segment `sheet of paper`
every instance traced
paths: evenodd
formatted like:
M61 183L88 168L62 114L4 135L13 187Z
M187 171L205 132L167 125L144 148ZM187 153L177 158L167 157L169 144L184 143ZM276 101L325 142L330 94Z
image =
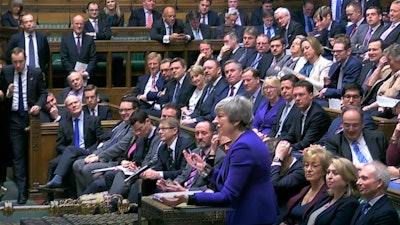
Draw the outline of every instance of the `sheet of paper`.
M88 66L88 64L77 61L75 65L75 66L74 70L77 71L86 71L86 70Z
M340 99L330 98L328 101L329 105L329 108L334 109L341 110L341 101Z
M377 96L377 101L379 106L382 107L388 107L393 108L400 100L400 99L391 98L383 96Z

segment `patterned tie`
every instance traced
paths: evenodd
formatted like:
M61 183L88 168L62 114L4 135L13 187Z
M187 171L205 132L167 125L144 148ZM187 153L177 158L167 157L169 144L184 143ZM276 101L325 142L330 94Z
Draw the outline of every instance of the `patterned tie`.
M18 114L19 112L20 116L24 116L25 112L23 98L23 91L22 78L22 74L20 71L18 74Z
M257 69L257 67L262 57L262 55L258 53L257 52L257 57L256 58L251 65L252 68Z
M372 36L372 28L370 27L366 35L364 40L363 45L366 46L368 45Z
M229 97L235 96L234 95L235 86L232 85L230 89L230 92Z
M365 215L368 211L371 206L369 203L362 203L361 208L361 215Z
M174 149L168 148L169 156L169 167L172 168L173 168L174 161L174 157L173 150Z
M152 75L152 88L155 88L156 84L156 75Z
M76 118L74 121L74 146L76 147L80 147L80 141L79 126L79 118Z
M147 11L147 15L146 26L147 28L151 28L152 26L152 15L150 11Z
M197 169L193 167L192 168L192 169L189 175L189 176L188 180L184 183L184 185L186 188L190 188L194 183L195 177L197 174ZM200 155L204 160L204 153L201 149Z
M93 20L94 24L94 29L97 34L98 32L98 20L95 19Z
M75 37L77 38L77 51L79 55L81 51L81 43L80 36Z
M31 33L29 36L29 66L34 67L36 67L35 60L35 53L33 39Z
M354 24L354 25L350 33L349 37L351 38L353 36L357 29L357 24Z
M356 155L359 162L361 163L365 163L369 162L367 160L362 153L359 148L358 143L357 141L353 141L352 143L352 147Z
M252 94L249 99L250 105L251 103L251 108L253 108L254 97Z

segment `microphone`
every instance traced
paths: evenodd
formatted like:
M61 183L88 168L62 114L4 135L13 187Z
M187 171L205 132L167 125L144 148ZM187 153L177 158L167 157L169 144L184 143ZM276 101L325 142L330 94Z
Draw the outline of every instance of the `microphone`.
M150 168L156 164L158 160L157 159L154 159L150 160L148 164L142 167L133 174L129 176L129 177L124 180L125 183L129 182L132 179L139 176L140 175L145 171Z

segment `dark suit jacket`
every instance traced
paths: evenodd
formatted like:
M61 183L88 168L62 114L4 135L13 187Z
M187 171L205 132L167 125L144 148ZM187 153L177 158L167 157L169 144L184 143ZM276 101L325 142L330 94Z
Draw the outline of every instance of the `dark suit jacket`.
M150 78L151 80L151 75L149 74L145 75L143 75L138 77L138 81L133 91L133 96L136 96L144 94L145 88L147 83ZM156 82L156 86L159 91L162 91L165 84L165 82L163 77L160 73ZM153 106L149 104L149 103L141 101L140 100L140 105L142 109L149 109ZM156 99L156 103L160 103L157 101Z
M188 74L186 74L180 89L179 94L177 94L177 100L176 105L180 108L187 105L186 104L189 100L195 88L191 83L190 78ZM171 80L173 81L167 83L167 85L165 95L162 100L163 104L167 103L172 102L175 88L178 81L174 80Z
M164 144L159 148L158 153L158 163L154 166L154 170L159 171L163 171L164 175L164 179L175 179L182 171L186 165L186 161L183 155L183 150L188 149L192 149L197 148L193 139L186 138L179 134L174 152L174 160L173 165L170 165L168 146Z
M327 86L327 90L325 94L325 97L330 98L340 98L342 95L342 89L347 83L351 83L356 82L356 81L359 76L361 69L361 64L359 60L353 56L350 56L346 63L342 68L343 75L342 84L342 88L338 89L338 87L337 89L340 70L340 66L337 62L333 63L329 70L328 75L330 77L331 83Z
M385 135L382 131L372 130L363 130L363 136L368 147L369 151L371 155L374 160L378 160L385 164L386 161L386 155L387 143ZM335 135L327 139L326 144L326 148L334 154L348 159L352 162L352 157L350 145L343 132Z
M49 112L42 108L39 115L40 121L41 123L48 122L54 122L55 119L52 118ZM63 107L58 107L58 113L61 118L65 117L67 112L65 108Z
M362 63L360 74L359 77L358 77L356 82L360 85L362 86L365 81L366 77L368 74L371 68L373 67L374 63L369 60L367 60L363 62Z
M243 38L244 30L243 26L240 26L235 24L233 28L232 28L228 26L227 27L224 23L220 25L216 28L216 39L223 39L224 36L229 32L233 31L237 34L240 43L243 42Z
M98 117L87 115L89 114L84 114L84 127L83 125L84 136L85 148L94 150L97 146L98 142L102 140L104 132L103 131L100 120ZM56 144L56 150L58 154L62 154L68 145L74 145L74 134L73 123L71 115L67 112L66 116L61 119L59 123L59 127L57 135Z
M273 60L273 56L274 57L270 51L266 52L268 53L265 53L257 67L258 72L259 70L260 78L263 79L264 79L267 71L271 64Z
M256 28L258 32L258 34L263 34L267 35L265 32L265 28L263 24L256 27ZM271 28L274 30L275 36L279 34L280 30L279 32L279 28L273 25Z
M207 13L208 22L207 25L212 26L219 26L220 24L219 18L217 13L215 11L211 10L210 9ZM190 22L189 21L188 18L188 13L186 16L186 23Z
M161 20L154 21L152 27L150 31L150 36L151 40L156 40L162 43L163 43L163 36L166 35L166 29L164 24L164 20L160 19ZM173 33L185 33L184 30L184 24L181 19L176 19L176 20L173 26Z
M330 125L331 121L329 116L321 106L314 102L313 102L307 114L305 121L303 136L301 133L302 125L302 120L298 118L302 118L302 114L299 109L293 117L296 118L289 131L286 135L281 138L287 140L291 143L294 150L302 150L312 144L318 141L328 129ZM315 123L316 120L319 123Z
M145 16L145 12L143 8L139 8L141 9L138 9L131 11L131 16L130 14L128 26L146 26L146 22L147 18ZM158 19L159 21L162 17L162 15L157 11L156 10L152 10L153 21L153 25Z
M344 25L333 21L331 27L332 28L328 31L327 29L322 30L321 33L315 36L320 42L324 47L332 48L332 46L328 40L330 38L334 38L335 35L340 34L344 34L346 33L346 29ZM331 53L329 51L327 54L331 55Z
M33 68L28 66L27 77L27 100L28 108L30 108L36 104L42 108L46 105L47 94L43 78L42 71L37 68ZM15 70L13 65L8 65L3 67L0 78L0 88L6 96L8 86L12 83L14 83L14 74ZM7 105L7 110L11 110L12 98L8 98L4 97L4 100Z
M93 74L96 67L96 49L95 44L93 38L82 34L82 40L80 54L78 54L75 39L72 32L63 37L61 42L60 49L60 53L62 65L65 71L70 72L74 71L75 65L77 61L88 64L86 71L91 75Z
M105 20L106 18L98 16L98 31L96 34L96 40L110 40L111 38L111 30L110 25L109 25L107 20ZM83 33L91 32L95 32L95 30L92 24L89 20L87 20L84 25L84 28Z
M260 104L262 104L264 101L263 92L262 94L263 90L262 92L262 88L260 85L260 90L257 95L254 101L252 108L253 116L256 113L258 108L259 108ZM246 92L246 94L244 96L249 99L252 95L250 93Z
M226 212L226 224L234 225L253 224L272 224L276 222L277 216L277 208L276 199L273 197L274 193L270 175L271 170L270 165L270 157L265 145L257 135L253 131L249 130L241 135L232 145L229 150L220 169L214 168L209 180L217 186L217 192L213 193L196 193L194 196L196 205L228 206L235 210ZM264 209L266 213L259 213L259 209ZM239 176L244 179L238 179Z
M254 9L251 14L251 20L250 25L252 26L256 26L263 25L263 19L262 17L263 11L262 7L257 7L259 8Z
M245 48L239 47L234 53L230 52L232 53L223 56L220 62L221 65L224 65L226 61L230 60L234 60L242 64L243 63L247 60L246 59Z
M305 30L303 26L297 22L293 20L291 20L290 19L287 33L287 37L288 43L286 43L289 49L291 45L296 36L299 35L307 36L305 32ZM284 27L279 29L280 35L281 37L285 38L286 29Z
M110 106L106 105L98 105L98 116L96 116L100 118L100 120L111 120L113 119L111 111ZM90 115L89 109L86 104L85 106L84 104L83 109L84 113Z
M49 46L46 35L38 32L35 32L37 45L37 51L39 59L39 65L40 67L43 72L47 73L48 65L50 58L50 53ZM25 45L25 39L24 32L20 32L11 36L8 45L6 55L6 60L7 64L11 64L11 52L15 47L19 47L25 50L26 50Z
M202 95L199 100L196 106L194 112L189 116L192 118L196 118L197 123L198 122L206 120L211 121L215 118L215 114L214 109L216 104L221 100L227 96L224 94L229 85L228 85L227 81L225 77L221 77L221 78L216 85L212 88L206 99L207 92L212 84L208 84L205 88Z
M358 199L354 196L345 197L347 198L342 197L333 204L331 205L320 214L317 217L315 221L315 225L323 225L327 224L336 225L346 224L350 221L353 216L355 211L359 205ZM329 195L324 195L315 205L312 212L319 209L332 200L333 197ZM305 221L308 222L309 218L309 214L308 217Z
M388 46L394 43L400 43L400 26L398 26L393 30L391 31L384 41L384 43ZM391 23L386 26L385 27L383 33L391 26Z
M376 225L374 224L389 225L400 224L398 214L396 210L393 206L391 201L388 197L387 195L384 195L376 202L360 220L358 220L360 216L361 210L361 206L359 206L356 210L352 219L350 225Z
M205 24L200 24L199 28L201 32L203 40L208 39L213 39L214 37L210 26ZM192 41L193 39L194 41L195 37L193 33L192 29L189 23L186 23L184 29L184 33L190 35Z
M241 22L241 26L246 26L250 25L249 23L249 19L247 13L248 12L246 12L242 9L237 9L239 12ZM220 24L225 24L225 14L226 10L224 10L221 14L220 12L219 19L219 24L222 25Z
M14 19L12 13L9 11L5 12L1 17L1 25L4 27L18 27L19 25L19 21Z
M283 122L281 133L281 137L286 135L289 132L290 128L295 120L296 119L297 121L297 116L299 112L299 110L296 105L297 104L294 104L287 116ZM269 134L267 135L270 137L275 137L278 131L279 131L280 123L280 119L282 115L285 105L286 104L282 105L278 108L278 109L276 118L274 124L271 129Z

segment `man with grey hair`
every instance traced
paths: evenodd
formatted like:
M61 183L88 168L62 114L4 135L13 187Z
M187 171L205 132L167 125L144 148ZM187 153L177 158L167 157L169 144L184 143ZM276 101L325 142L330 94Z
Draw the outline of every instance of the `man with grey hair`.
M223 37L223 41L224 45L222 46L219 54L217 58L221 65L223 65L229 60L234 60L242 64L244 64L246 58L245 55L245 49L239 46L239 39L238 35L234 32L230 32Z
M279 8L275 10L274 15L275 19L277 22L280 28L279 33L280 31L280 37L281 35L284 39L286 44L286 48L289 48L297 35L302 35L306 36L305 30L303 26L297 22L291 20L291 16L289 11L287 8L279 7Z
M384 32L383 32L379 38L383 40L385 44L389 45L395 43L399 43L400 39L400 28L399 24L400 20L400 13L398 13L400 10L400 0L396 0L391 3L390 8L390 22L391 22L390 26L387 26Z
M385 224L389 225L394 224L399 224L399 218L397 213L386 193L390 180L390 174L385 165L380 162L375 161L366 164L361 168L357 182L358 187L361 196L365 198L366 202L360 205L355 212L350 225Z
M233 8L229 8L224 15L225 15L225 21L220 23L222 24L221 25L217 27L216 34L216 38L219 39L223 38L227 33L231 32L235 32L240 39L239 43L240 42L242 42L243 33L244 27L235 23L238 19L239 13L237 9Z
M248 26L250 22L246 12L242 9L239 9L239 0L227 0L227 8L228 10L232 8L233 9L237 10L238 14L237 12L238 17L235 23L240 26ZM223 24L224 22L224 13L223 11L220 15L219 20L220 18L220 24Z

